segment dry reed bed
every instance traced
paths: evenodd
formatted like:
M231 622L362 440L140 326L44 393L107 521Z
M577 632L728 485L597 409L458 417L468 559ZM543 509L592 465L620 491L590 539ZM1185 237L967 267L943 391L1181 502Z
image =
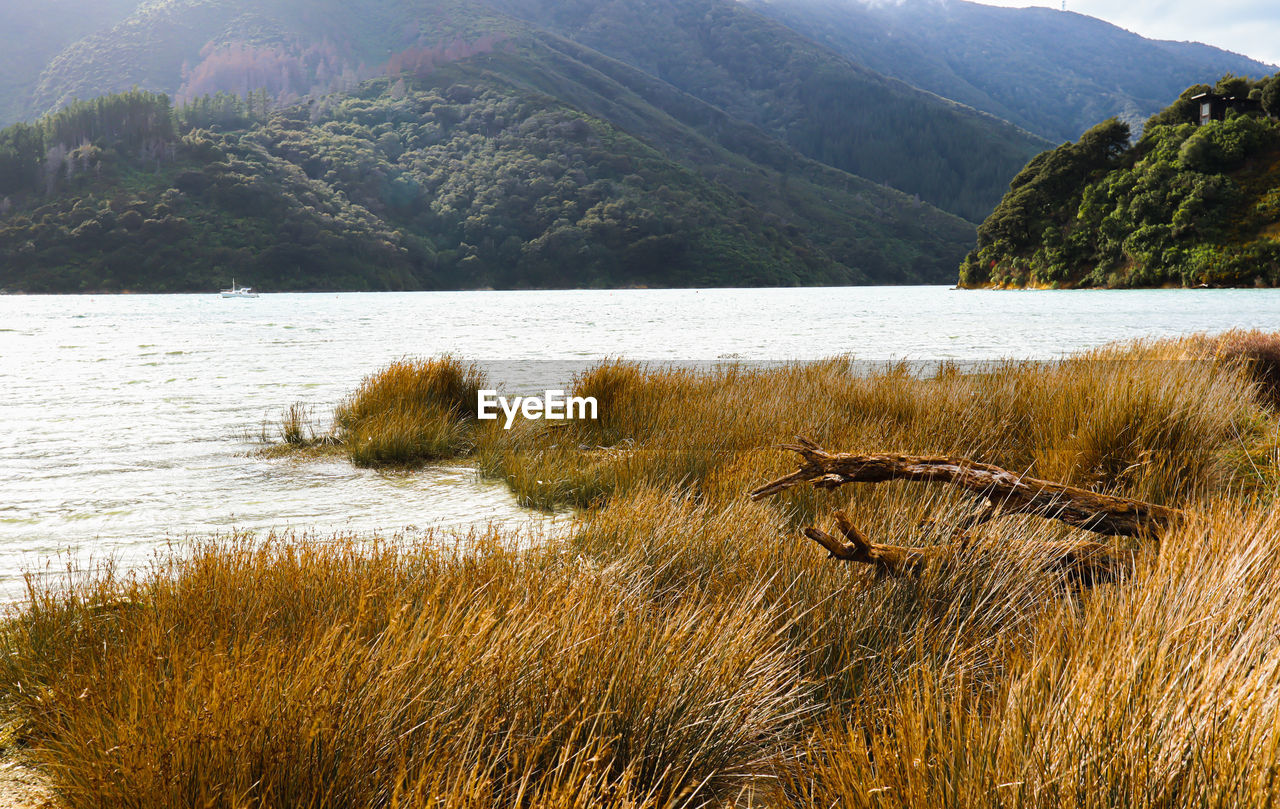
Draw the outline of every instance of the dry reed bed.
M447 414L450 453L465 452L532 504L585 506L573 535L519 550L507 536L479 535L458 547L230 538L166 560L136 581L101 570L56 587L32 584L31 604L3 625L0 704L26 757L44 770L67 806L1028 806L1264 806L1280 794L1280 517L1275 513L1277 424L1263 391L1266 367L1231 346L1240 336L1110 348L1050 365L1007 363L920 380L900 368L863 378L841 360L765 371L736 368L699 374L606 363L577 380L577 392L600 398L600 422L503 430L474 421L461 405L479 374L455 360L420 363L433 382L404 370L370 380L344 407L339 429L374 442L386 402L402 421ZM743 493L792 463L771 445L797 431L837 449L951 453L1194 510L1198 516L1137 553L1137 568L1126 580L1082 593L1036 564L1036 544L1068 530L1034 518L1009 518L984 527L970 550L919 579L885 579L825 560L794 528L844 506L879 540L910 545L938 540L967 507L954 493L902 482L751 503Z

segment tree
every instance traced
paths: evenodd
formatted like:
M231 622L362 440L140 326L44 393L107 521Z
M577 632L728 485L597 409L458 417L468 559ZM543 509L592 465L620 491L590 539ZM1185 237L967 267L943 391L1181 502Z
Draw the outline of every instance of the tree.
M39 166L44 154L43 138L39 130L35 127L20 123L0 131L0 195L13 194L34 189Z
M1252 85L1248 78L1244 77L1238 77L1231 73L1226 73L1217 83L1213 91L1219 95L1242 98L1247 97Z
M1273 117L1280 117L1280 73L1277 73L1268 80L1262 90L1262 95L1261 100L1263 109L1269 115Z
M1177 101L1164 110L1153 115L1146 123L1144 127L1144 135L1155 126L1162 125L1174 125L1197 122L1199 117L1199 103L1192 100L1194 96L1214 91L1208 84L1198 84L1190 87L1181 93Z

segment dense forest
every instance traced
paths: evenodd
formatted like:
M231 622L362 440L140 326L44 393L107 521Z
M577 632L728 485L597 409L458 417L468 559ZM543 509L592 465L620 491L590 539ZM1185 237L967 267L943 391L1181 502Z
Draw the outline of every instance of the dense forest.
M0 132L0 288L31 291L204 290L236 275L266 289L350 289L947 282L1019 168L1050 143L996 116L1046 131L1119 103L1128 119L1161 90L1158 83L1210 63L1257 64L1204 46L1104 40L1133 57L1109 68L1082 68L1093 57L1072 47L1026 50L1008 42L1073 41L1062 26L1112 27L1074 14L1045 17L955 3L933 26L902 24L931 1L864 9L866 41L819 15L841 4L715 0L112 0L73 20L78 0L50 0L44 16L27 7L0 9L0 63L11 69L0 85L0 110L27 118ZM1080 283L1073 262L1090 262L1091 283L1147 283L1136 266L1189 268L1196 262L1161 242L1159 259L1134 260L1137 244L1053 245L1029 267L1053 214L1020 206L1021 194L1054 194L1151 153L1166 123L1131 149L1116 127L1035 159L980 236L988 270L965 263L966 283L1016 283L1018 268L1034 283ZM886 75L894 53L913 63L947 60L951 73L932 71L965 106ZM1254 160L1213 175L1251 187ZM1248 237L1221 234L1223 256L1235 256ZM1226 196L1202 203L1225 216L1241 216ZM973 64L989 58L993 74L979 83ZM1036 217L1034 232L997 236ZM1096 141L1114 143L1095 166ZM991 251L1010 251L1006 273ZM1183 228L1169 245L1191 238Z
M554 33L637 70L778 138L810 158L903 191L977 223L997 204L1011 176L1034 154L1114 114L1136 126L1191 82L1228 72L1258 77L1275 70L1252 59L1199 44L1151 41L1090 17L1044 9L997 8L960 0L872 3L856 0L418 0L108 0L78 20L60 20L78 0L52 0L0 11L0 62L11 68L0 81L0 123L36 117L75 100L139 87L167 93L180 102L221 91L241 94L265 86L279 103L350 89L381 72L390 55L412 48L447 48L460 41Z
M417 50L402 55L399 76L370 80L353 92L286 107L275 106L267 92L202 96L175 108L166 95L137 90L71 105L33 125L17 124L0 132L0 287L15 291L205 291L236 276L267 289L383 289L656 285L775 285L857 283L901 277L938 281L962 252L968 225L894 192L821 168L787 178L755 165L750 174L764 176L759 205L667 157L608 123L495 77L510 54L445 63ZM805 215L824 202L820 239Z
M1005 199L978 229L978 243L961 268L961 284L967 286L1280 286L1280 93L1280 74L1258 81L1227 75L1215 85L1190 86L1171 106L1149 118L1137 143L1131 143L1129 125L1114 118L1095 126L1076 141L1038 155L1015 178ZM1199 124L1200 104L1194 97L1209 92L1250 102L1227 110L1224 119Z

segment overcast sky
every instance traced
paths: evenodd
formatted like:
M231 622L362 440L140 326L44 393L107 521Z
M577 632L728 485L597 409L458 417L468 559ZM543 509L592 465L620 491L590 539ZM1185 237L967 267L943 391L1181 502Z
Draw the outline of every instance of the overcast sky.
M1243 54L1271 64L1280 64L1280 0L1128 0L1067 0L1067 9L1105 20L1149 38L1198 41ZM1046 2L1038 0L977 0L985 4L1014 7L1037 6L1061 8L1061 0Z

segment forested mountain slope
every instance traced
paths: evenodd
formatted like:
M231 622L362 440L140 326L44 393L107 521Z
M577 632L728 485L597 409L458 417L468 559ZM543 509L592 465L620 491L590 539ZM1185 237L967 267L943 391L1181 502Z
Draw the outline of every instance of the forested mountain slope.
M446 50L487 37L561 34L725 112L729 119L756 126L813 159L900 190L977 222L996 204L1013 172L1046 143L1000 120L925 93L861 67L730 0L680 0L540 3L535 0L426 0L148 0L120 24L75 43L47 65L32 95L29 110L46 113L72 100L137 86L187 99L206 92L242 92L262 85L284 101L351 87L379 73L390 58L411 48ZM716 140L721 132L713 127L702 133ZM591 59L584 49L574 58Z
M981 219L1002 195L1015 168L1047 143L997 119L927 93L853 63L730 0L490 0L496 7L631 65L778 137L806 155L840 169L895 187L974 221Z
M1199 43L1150 40L1095 18L1046 8L1004 8L957 0L902 0L898 2L868 2L864 0L746 0L750 6L869 68L1008 120L1056 143L1074 139L1099 121L1116 116L1138 129L1144 120L1170 103L1184 87L1229 73L1257 78L1275 73L1277 67Z
M1003 202L978 229L978 245L961 268L961 284L967 286L1280 286L1280 73L1258 83L1228 76L1214 88L1202 84L1187 89L1175 103L1148 121L1138 142L1131 145L1129 125L1113 118L1091 129L1080 140L1038 155L1016 178ZM1226 112L1226 119L1197 124L1201 104L1191 98L1211 90L1235 98L1255 97L1262 109Z
M918 0L869 6L810 0L254 0L111 0L28 51L5 52L18 66L5 93L27 82L26 110L70 111L0 133L0 285L16 289L203 289L246 266L259 286L284 289L947 282L973 239L973 227L1009 189L1009 178L1048 142L997 117L1053 134L1108 110L1139 117L1178 71L1253 69L1258 63L1201 46L1151 42L1079 15ZM984 233L966 272L969 283L1148 283L1131 249L1099 248L1085 278L1053 249L990 238L995 222L1025 227L1032 242L1051 224L1008 213L1031 183L1024 172ZM139 103L167 131L135 137L139 119L110 117ZM1202 277L1181 253L1152 276ZM71 102L135 86L144 89L92 104ZM32 12L8 9L17 24L32 26ZM50 0L51 20L72 0ZM0 44L22 37L0 28Z
M0 288L27 291L205 291L235 275L268 289L382 289L660 285L782 285L944 280L970 238L970 225L901 194L790 155L790 176L727 151L653 108L644 117L678 146L669 157L598 118L582 113L533 88L538 83L604 94L641 115L646 102L575 62L595 84L589 91L522 52L545 47L531 42L439 64L421 65L323 100L268 112L263 93L244 103L223 94L171 111L167 97L138 92L77 104L31 128L20 124L0 133ZM714 156L718 183L677 161L681 153Z
M30 111L37 115L51 112L76 98L85 99L138 87L164 92L180 99L220 91L242 93L263 87L285 101L305 95L352 88L362 80L374 76L391 56L413 46L433 46L524 29L501 15L489 13L482 3L465 0L153 0L135 1L133 12L118 24L100 30L65 49L44 68L29 104Z
M100 30L110 28L130 14L138 4L139 0L97 0L89 4L82 0L43 0L39 2L0 2L0 126L20 120L31 113L31 94L43 70L63 50L81 38Z

